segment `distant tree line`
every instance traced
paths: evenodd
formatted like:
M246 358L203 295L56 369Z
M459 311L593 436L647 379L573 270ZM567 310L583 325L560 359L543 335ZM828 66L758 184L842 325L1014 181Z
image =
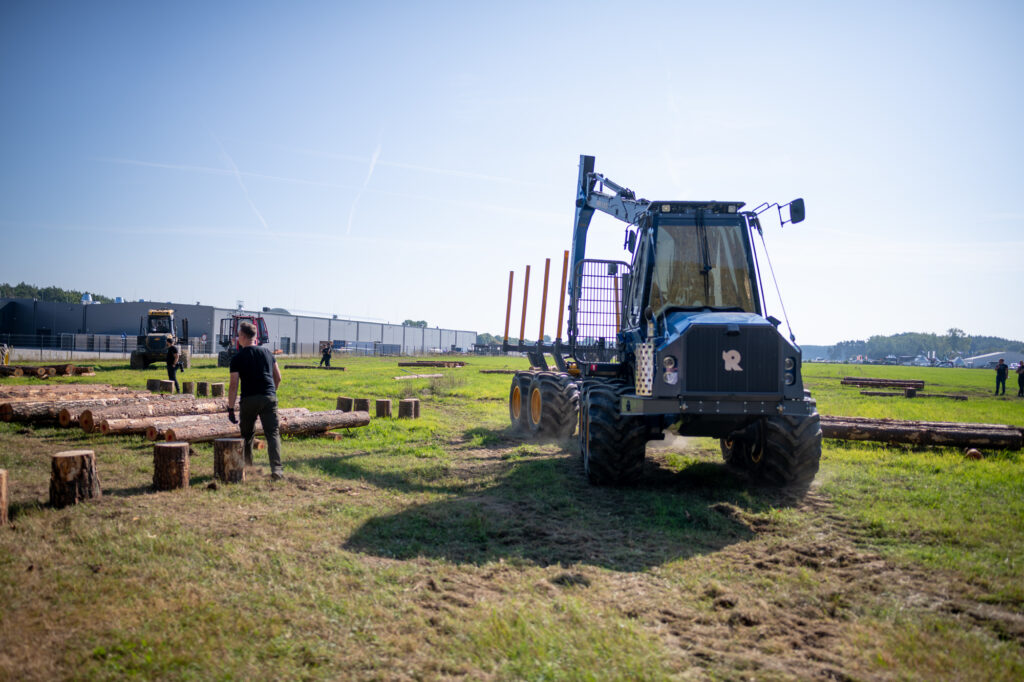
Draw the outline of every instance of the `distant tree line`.
M105 303L113 303L114 299L96 293L67 290L57 287L39 287L22 282L17 285L11 285L6 283L0 284L0 298L33 298L42 301L64 303L80 303L84 294L88 293L94 302Z
M887 356L915 356L934 351L941 358L970 357L993 352L1011 351L1024 352L1024 342L991 336L972 336L957 328L950 328L945 335L909 332L886 336L877 335L864 340L856 340L844 341L830 347L829 360L847 360L853 357L862 356L873 359L883 359Z

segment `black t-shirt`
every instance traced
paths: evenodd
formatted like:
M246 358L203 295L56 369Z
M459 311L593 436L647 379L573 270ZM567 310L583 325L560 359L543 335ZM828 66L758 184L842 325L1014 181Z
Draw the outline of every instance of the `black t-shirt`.
M177 347L173 345L168 347L166 358L166 364L170 366L177 363L178 359L179 352Z
M238 373L240 380L240 397L260 396L276 397L276 389L273 379L273 368L275 360L271 352L264 346L250 346L242 348L231 360L229 369L231 373Z

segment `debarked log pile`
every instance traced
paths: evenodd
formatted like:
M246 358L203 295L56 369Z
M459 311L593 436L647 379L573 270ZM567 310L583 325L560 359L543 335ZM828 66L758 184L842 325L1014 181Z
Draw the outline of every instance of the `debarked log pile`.
M1004 425L942 422L912 421L851 417L821 416L822 435L828 438L926 446L941 446L946 447L1017 450L1024 448L1024 431L1020 426Z
M370 421L369 412L345 412L334 410L306 414L286 415L279 413L280 434L317 434L340 428L350 428L366 426ZM177 428L165 429L164 438L169 441L196 442L207 442L222 438L235 438L240 437L239 427L225 420L224 422L200 423L190 423ZM257 435L263 434L262 425L257 421L255 431Z
M846 377L841 380L842 385L856 386L867 388L876 387L899 388L910 388L923 390L925 386L924 380L896 380L879 378L857 377Z

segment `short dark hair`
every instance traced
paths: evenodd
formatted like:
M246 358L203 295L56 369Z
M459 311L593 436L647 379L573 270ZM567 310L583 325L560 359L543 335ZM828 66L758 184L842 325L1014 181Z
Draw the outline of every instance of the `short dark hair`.
M239 333L244 334L248 338L255 338L257 333L256 327L252 323L247 321L242 321L239 326Z

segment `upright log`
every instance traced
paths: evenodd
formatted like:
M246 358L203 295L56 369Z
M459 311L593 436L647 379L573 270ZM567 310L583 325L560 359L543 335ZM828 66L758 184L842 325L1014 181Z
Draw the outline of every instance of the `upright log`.
M158 491L165 491L189 487L189 471L190 467L189 454L190 445L186 442L164 442L154 444L154 469L153 488Z
M201 381L197 382L196 389L196 395L199 397L209 397L209 382Z
M375 404L376 410L376 417L381 418L385 417L390 418L392 415L392 401L389 399L377 399Z
M210 391L211 397L215 398L224 396L224 383L210 383Z
M102 493L96 467L96 459L93 450L73 450L56 453L51 459L50 506L61 508L86 500L101 497Z
M410 419L415 418L415 405L416 399L403 399L399 401L399 409L398 418L408 418Z
M340 411L346 411L344 412L352 411L353 407L353 398L349 397L338 396L336 403L336 409Z
M353 411L357 411L369 412L369 399L365 398L356 398L353 402Z
M146 386L147 391L154 392L159 392L161 379L147 379Z
M8 521L8 472L4 469L0 469L0 526L6 525Z
M231 483L245 482L245 475L244 440L240 438L219 438L214 440L214 476L219 480Z
M183 381L181 384L182 393L187 394L194 394L195 390L196 382L192 381Z
M159 392L167 394L174 393L175 389L175 385L173 381L169 380L161 380L159 383Z

